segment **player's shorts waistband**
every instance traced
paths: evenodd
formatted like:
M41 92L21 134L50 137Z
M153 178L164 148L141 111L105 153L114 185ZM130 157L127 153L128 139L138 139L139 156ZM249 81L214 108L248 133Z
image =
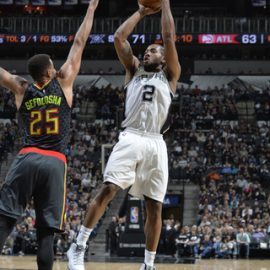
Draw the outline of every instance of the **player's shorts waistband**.
M55 151L42 149L35 147L23 147L19 152L19 154L32 153L36 153L47 156L51 156L57 158L65 163L67 163L65 155L59 152Z
M142 136L152 138L159 139L163 139L163 135L158 133L153 133L139 130L131 128L127 128L123 131L125 131L136 134Z

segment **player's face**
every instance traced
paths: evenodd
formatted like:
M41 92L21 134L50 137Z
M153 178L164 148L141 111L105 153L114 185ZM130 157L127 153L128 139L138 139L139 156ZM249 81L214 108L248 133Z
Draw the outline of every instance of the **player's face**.
M144 68L148 71L156 70L158 68L162 66L164 60L164 56L162 52L162 48L158 45L154 44L152 45L150 45L146 50L144 54L143 62Z

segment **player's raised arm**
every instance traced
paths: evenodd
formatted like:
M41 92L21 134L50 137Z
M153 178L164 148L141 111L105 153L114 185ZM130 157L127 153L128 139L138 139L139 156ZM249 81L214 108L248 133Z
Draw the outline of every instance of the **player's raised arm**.
M116 31L114 37L114 43L116 51L120 61L126 70L126 74L125 83L128 83L131 79L136 71L139 65L139 61L134 55L131 47L127 39L141 19L148 15L152 14L158 11L153 10L149 8L145 8L145 7L139 4L139 9L122 24L120 26Z
M162 30L162 37L163 39L165 52L164 53L166 64L166 69L168 77L169 82L172 90L174 91L176 90L177 82L180 76L181 72L181 67L178 59L178 55L175 44L175 26L173 17L171 11L170 4L170 0L162 0L162 6L161 4L162 14L161 18Z
M10 73L4 69L0 67L0 85L8 89L15 95L15 99L17 108L19 108L21 104L25 90L28 84L27 80L19 76L14 75Z
M94 14L100 0L91 0L88 7L87 12L82 23L75 36L73 43L66 61L58 73L60 82L62 87L65 92L70 92L72 95L72 89L73 83L80 69L81 63L82 54L91 31L93 23Z

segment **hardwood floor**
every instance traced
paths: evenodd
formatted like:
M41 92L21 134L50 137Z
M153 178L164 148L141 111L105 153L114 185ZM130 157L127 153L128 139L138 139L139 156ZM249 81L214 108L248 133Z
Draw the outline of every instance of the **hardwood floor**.
M270 270L270 260L216 260L200 260L193 264L156 264L157 270ZM37 269L36 264L36 258L31 256L18 257L6 256L0 256L0 269L17 269L30 270ZM86 262L86 270L138 270L141 265L138 263L113 263L91 262ZM57 261L54 264L54 270L67 270L67 262Z

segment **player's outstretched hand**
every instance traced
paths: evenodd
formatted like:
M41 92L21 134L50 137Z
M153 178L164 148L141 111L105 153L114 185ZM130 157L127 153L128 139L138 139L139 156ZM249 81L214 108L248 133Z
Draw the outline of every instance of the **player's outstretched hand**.
M156 9L149 8L142 5L138 2L139 8L139 12L144 16L145 16L157 13L161 10L161 7L160 7Z
M99 3L99 0L90 0L90 1L89 5L95 9L96 9Z

